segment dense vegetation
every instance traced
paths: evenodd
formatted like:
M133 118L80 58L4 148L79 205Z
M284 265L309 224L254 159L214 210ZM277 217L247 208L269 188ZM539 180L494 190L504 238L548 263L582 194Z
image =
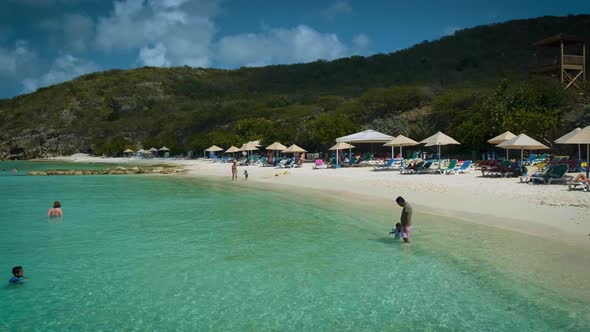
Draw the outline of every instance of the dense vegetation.
M169 68L146 67L132 70L113 70L86 75L65 83L41 89L34 93L0 101L0 158L24 150L24 157L83 151L98 154L117 154L125 149L166 145L176 151L200 150L212 144L226 147L261 138L265 144L278 140L285 144L296 143L312 151L325 150L336 138L363 128L372 128L392 135L401 134L420 140L440 129L463 143L452 152L465 153L488 148L485 140L503 131L524 132L547 143L574 126L590 125L590 88L586 84L582 90L564 90L551 78L532 77L527 73L533 50L529 47L534 41L559 33L590 36L590 15L520 20L463 30L436 41L422 43L394 53L301 64L222 70L183 67ZM62 143L49 145L54 137ZM31 149L36 144L43 149Z

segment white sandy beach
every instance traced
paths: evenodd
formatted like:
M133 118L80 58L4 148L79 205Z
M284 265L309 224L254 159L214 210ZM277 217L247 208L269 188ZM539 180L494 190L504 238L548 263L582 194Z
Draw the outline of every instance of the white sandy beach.
M521 184L517 178L481 178L479 172L462 175L402 175L395 171L374 172L371 168L351 168L314 170L311 164L304 164L304 168L292 169L281 169L249 166L239 168L240 180L235 185L243 185L243 170L247 168L250 175L248 182L275 186L282 189L298 188L314 192L340 196L344 199L373 202L382 206L393 205L395 197L402 195L421 212L452 217L528 234L560 240L590 248L590 192L568 191L567 186L558 184L546 185L535 185ZM119 164L131 163L179 165L188 170L187 175L214 179L231 179L231 165L203 160L142 160L123 158L100 158L79 154L71 156L51 159L70 162L99 162ZM398 211L392 210L393 218L397 218Z

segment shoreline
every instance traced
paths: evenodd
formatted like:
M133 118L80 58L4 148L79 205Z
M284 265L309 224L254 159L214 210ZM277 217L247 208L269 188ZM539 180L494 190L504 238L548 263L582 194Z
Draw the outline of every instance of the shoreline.
M282 169L252 166L239 167L239 185L245 183L242 174L245 168L251 174L247 183L264 186L270 186L274 189L304 191L308 196L315 193L348 202L362 202L379 209L392 207L396 196L402 196L413 205L416 212L450 218L576 245L590 249L590 196L587 192L569 191L565 185L533 185L521 184L516 178L480 178L477 173L457 175L402 175L394 171L375 172L367 168L323 169L315 170L307 162L302 169ZM165 164L184 167L187 171L174 177L188 177L231 182L230 164L216 163L206 160L141 160L130 158L101 158L78 154L67 157L52 158L45 161L88 163L139 164ZM399 211L392 209L392 222L397 220Z

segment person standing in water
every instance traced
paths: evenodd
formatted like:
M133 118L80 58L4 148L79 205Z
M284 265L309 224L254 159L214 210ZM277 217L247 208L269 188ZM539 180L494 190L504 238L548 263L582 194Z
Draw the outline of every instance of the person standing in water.
M232 166L232 181L237 181L238 176L237 165L236 161L233 161Z
M48 210L48 217L59 217L63 216L63 212L61 209L61 205L59 201L55 201L53 205L53 207Z
M396 198L396 202L399 206L403 208L401 214L400 221L402 228L402 238L405 242L409 242L410 234L412 231L412 208L408 201L407 203L403 197L400 196Z

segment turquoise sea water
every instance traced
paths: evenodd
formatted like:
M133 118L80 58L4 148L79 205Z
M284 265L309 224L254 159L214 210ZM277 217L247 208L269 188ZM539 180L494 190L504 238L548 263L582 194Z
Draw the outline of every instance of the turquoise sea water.
M8 280L12 266L21 264L30 280L22 286L0 285L0 330L190 330L342 330L467 331L590 331L588 259L577 248L566 248L547 241L460 222L417 214L413 244L405 245L385 236L392 221L388 213L399 215L399 209L383 210L368 206L348 204L333 198L287 191L268 191L247 183L216 182L168 177L132 176L85 176L35 177L0 174L0 274ZM60 220L48 220L45 213L54 200L61 200L65 216ZM47 166L18 163L19 169ZM0 170L15 164L0 163Z

